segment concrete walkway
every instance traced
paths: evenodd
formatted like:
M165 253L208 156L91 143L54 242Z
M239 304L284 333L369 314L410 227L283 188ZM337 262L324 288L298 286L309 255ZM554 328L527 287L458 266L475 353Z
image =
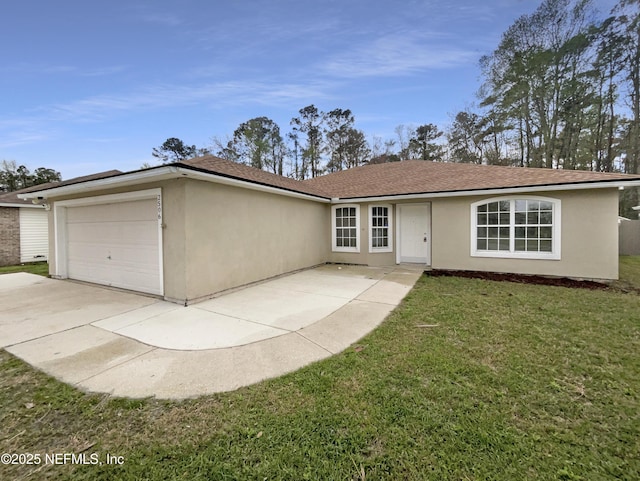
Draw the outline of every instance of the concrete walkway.
M264 282L187 307L132 293L72 282L55 280L24 273L0 275L0 346L34 366L63 381L85 390L129 397L184 398L232 390L289 372L342 351L378 326L405 296L423 272L419 266L400 266L384 268L326 265Z

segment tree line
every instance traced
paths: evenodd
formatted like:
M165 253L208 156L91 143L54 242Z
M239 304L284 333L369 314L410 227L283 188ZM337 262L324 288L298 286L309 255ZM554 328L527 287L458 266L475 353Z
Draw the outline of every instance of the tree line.
M397 125L393 139L369 138L355 127L354 115L350 110L338 108L322 113L313 104L303 108L290 120L289 131L285 135L274 121L266 117L258 117L243 123L225 141L215 136L211 147L201 149L191 146L190 154L210 153L282 175L303 179L364 164L414 159L544 168L591 170L601 172L639 173L640 163L640 0L622 0L603 18L595 11L591 0L544 0L533 13L521 16L505 31L496 50L480 59L482 81L477 94L476 106L452 115L452 122L442 130L432 123L416 126ZM166 161L168 155L181 153L165 149L166 143L153 154ZM630 189L628 203L638 203L637 189Z
M37 168L32 172L25 165L19 165L14 161L4 160L0 162L0 193L10 192L50 182L57 182L61 181L61 177L60 173L52 169L43 167Z

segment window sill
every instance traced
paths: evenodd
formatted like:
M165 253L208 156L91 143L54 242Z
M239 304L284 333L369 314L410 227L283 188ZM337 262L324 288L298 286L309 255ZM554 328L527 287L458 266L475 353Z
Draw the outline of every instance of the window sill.
M332 247L332 252L349 253L359 253L361 249L357 248L346 248L336 247Z
M512 259L521 259L544 260L561 260L561 257L560 253L517 252L495 251L472 251L471 257L499 258Z

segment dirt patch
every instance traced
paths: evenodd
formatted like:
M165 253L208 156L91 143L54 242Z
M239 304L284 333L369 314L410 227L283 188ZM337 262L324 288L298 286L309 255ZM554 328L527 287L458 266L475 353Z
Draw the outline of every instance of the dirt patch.
M426 275L437 277L458 277L489 280L494 281L501 281L531 284L557 286L573 288L582 288L596 290L610 289L609 285L601 282L554 277L547 277L535 275L531 275L474 271L438 270L425 271Z

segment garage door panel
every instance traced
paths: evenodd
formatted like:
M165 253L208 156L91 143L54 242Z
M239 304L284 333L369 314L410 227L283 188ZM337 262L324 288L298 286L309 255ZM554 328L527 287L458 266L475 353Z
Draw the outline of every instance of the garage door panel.
M93 223L73 224L68 225L69 239L82 239L82 242L93 243L100 239L101 243L110 244L114 243L121 244L135 244L156 245L158 236L157 229L157 221L147 221L138 223L128 223L120 224L113 222L105 223L91 222Z
M145 286L152 285L156 280L159 274L157 269L150 269L147 271L140 270L138 266L134 268L128 268L124 265L112 264L104 264L100 265L93 263L85 263L80 261L73 264L73 268L69 273L70 278L77 279L98 284L156 294L160 293L141 289L140 286Z
M103 222L135 222L143 220L157 220L157 204L155 200L137 200L139 201L113 203L81 206L70 208L67 214L67 221L69 224L76 223L94 222L98 221Z
M162 294L160 258L160 247L157 202L156 198L150 199L113 203L68 207L66 212L67 248L67 273L69 278L156 294Z

